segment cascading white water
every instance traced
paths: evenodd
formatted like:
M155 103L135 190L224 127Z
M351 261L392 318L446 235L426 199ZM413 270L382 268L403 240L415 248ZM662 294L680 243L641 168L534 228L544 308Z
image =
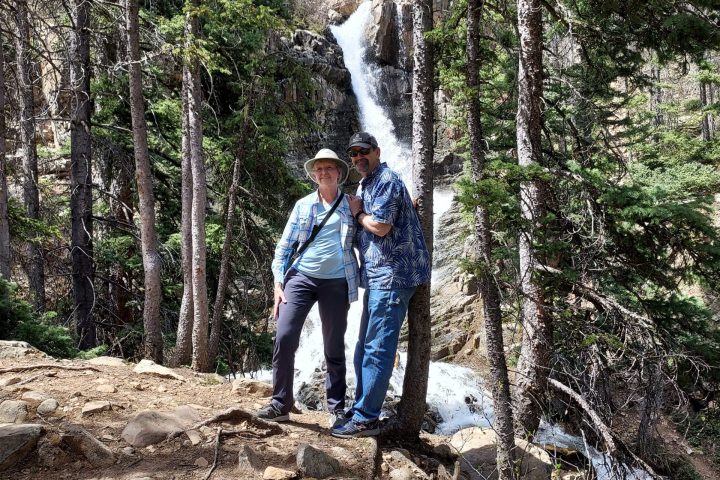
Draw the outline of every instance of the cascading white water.
M366 0L346 22L330 28L343 51L346 68L351 72L353 89L359 105L362 128L376 136L381 149L381 158L402 177L412 193L411 157L409 149L395 135L394 126L383 108L376 102L377 94L376 82L380 77L378 68L364 62L365 50L365 31L370 18L371 1ZM494 422L494 414L491 397L483 388L478 374L469 369L441 362L430 362L427 404L440 415L442 421L437 427L437 434L451 434L467 426L488 427ZM613 472L622 471L628 480L645 480L650 477L643 471L617 464L612 459L588 445L580 438L566 434L558 427L543 423L537 439L543 443L574 447L589 458L600 480L609 480L617 478ZM323 346L318 310L316 305L310 313L304 327L295 361L295 392L306 383L312 383L314 373L322 368ZM347 380L350 390L354 389L355 379L352 361L362 310L362 301L357 301L350 306L346 337ZM452 189L434 191L434 236L438 235L439 218L450 206L453 196ZM407 353L400 352L400 362L393 372L390 384L390 394L401 395ZM260 378L268 379L271 372L262 372Z
M404 143L395 136L395 127L383 107L377 103L377 82L381 79L380 70L377 66L371 65L365 62L366 44L365 34L371 15L371 1L366 1L361 4L356 11L341 26L332 26L331 30L343 52L345 65L351 75L352 86L360 112L360 120L362 128L375 136L381 149L381 159L387 162L402 178L411 193L413 191L411 169L411 152L407 146L410 142Z
M411 153L395 135L395 130L386 112L377 102L375 83L380 76L378 70L365 62L365 33L370 17L371 2L365 1L343 25L331 27L334 35L343 51L346 68L350 71L354 90L360 111L361 127L376 136L381 150L381 158L402 177L408 188L413 188L408 183L411 179ZM493 414L489 398L482 388L478 376L468 369L449 364L431 363L429 375L429 388L427 400L431 407L437 410L443 421L438 427L441 432L450 433L468 425L489 425ZM296 355L296 388L300 388L304 382L310 382L314 373L322 361L322 341L320 323L317 308L313 308L309 316L302 334L300 346ZM352 361L362 310L362 301L351 304L346 337L347 379L350 389L354 387L355 379ZM453 195L452 189L445 189L435 192L434 221L437 226L439 216L449 208ZM391 378L390 393L401 396L406 354L400 352L400 361Z

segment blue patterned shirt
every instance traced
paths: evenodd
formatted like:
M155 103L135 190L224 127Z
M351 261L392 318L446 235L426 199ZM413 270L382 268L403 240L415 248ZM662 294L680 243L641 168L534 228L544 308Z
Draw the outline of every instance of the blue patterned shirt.
M361 284L364 288L379 289L411 288L430 281L431 265L420 222L406 187L398 175L383 162L369 175L362 179L360 195L363 202L363 209L374 221L393 225L387 235L381 237L359 227L357 234L361 265Z
M286 272L285 266L293 254L293 245L297 242L298 249L309 237L318 215L318 206L321 205L318 192L316 191L297 201L292 211L281 238L276 247L272 268L275 283L283 283ZM350 303L358 299L358 266L353 247L356 226L348 204L347 197L343 197L336 210L341 219L340 236L345 275L348 285L348 299Z

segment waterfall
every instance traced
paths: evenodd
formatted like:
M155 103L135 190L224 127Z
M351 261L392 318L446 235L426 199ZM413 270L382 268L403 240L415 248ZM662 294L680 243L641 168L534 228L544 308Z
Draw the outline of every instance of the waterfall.
M381 149L382 160L398 173L412 193L411 151L408 146L411 142L398 139L395 134L395 129L384 108L377 103L377 82L380 78L379 68L365 63L365 33L370 17L371 1L365 1L343 25L330 27L343 51L346 68L351 72L352 86L359 106L361 127L375 136ZM471 425L488 426L492 423L493 413L490 397L484 390L476 373L469 369L445 363L431 362L429 374L428 404L443 420L437 427L438 433L451 433ZM311 384L317 371L322 368L323 350L321 327L317 305L311 309L304 326L295 360L296 375L294 384L296 392L305 384ZM362 300L351 304L348 319L348 328L345 336L348 389L352 393L356 383L352 361L362 310ZM451 188L435 190L434 220L436 236L440 217L450 206L453 196ZM388 394L401 396L407 353L399 352L399 365L393 371ZM269 379L270 372L260 373L260 378ZM364 295L361 288L360 299Z
M365 33L370 17L371 2L366 0L346 22L331 29L343 51L346 68L351 72L353 89L359 104L361 127L375 136L380 146L382 159L402 177L411 192L411 154L407 143L395 136L395 129L384 108L376 102L377 82L380 77L378 68L365 63ZM490 427L494 420L494 413L490 394L484 389L477 373L469 369L448 363L430 362L427 404L442 420L437 426L436 433L448 435L468 426ZM644 471L623 465L589 445L581 438L567 434L558 426L542 422L535 443L577 448L578 452L588 457L593 466L599 480L622 478L630 480L648 480L652 477ZM295 394L305 384L312 384L316 374L322 370L323 353L321 324L316 304L311 310L304 326L295 360ZM350 306L347 331L345 337L348 393L354 392L355 379L352 361L362 310L362 301L356 301ZM453 196L452 189L446 188L434 190L434 237L438 236L439 218L450 206ZM393 371L388 394L401 396L407 353L399 352L399 363ZM271 371L260 371L257 378L271 380Z

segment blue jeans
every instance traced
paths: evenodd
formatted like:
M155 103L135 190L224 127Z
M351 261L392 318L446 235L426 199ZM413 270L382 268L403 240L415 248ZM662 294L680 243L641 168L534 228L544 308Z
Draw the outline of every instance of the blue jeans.
M354 355L354 366L357 384L353 412L353 420L360 422L370 422L378 419L392 373L401 326L407 313L409 301L415 291L416 287L404 289L376 290L366 289L363 300L364 304L360 327L359 336Z

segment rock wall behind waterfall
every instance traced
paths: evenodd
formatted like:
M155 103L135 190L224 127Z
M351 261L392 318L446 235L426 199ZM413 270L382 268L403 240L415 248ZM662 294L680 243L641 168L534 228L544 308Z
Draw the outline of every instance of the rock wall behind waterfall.
M305 178L303 165L306 160L313 157L320 148L330 148L340 155L344 153L348 139L357 128L358 107L351 87L349 71L344 67L342 53L331 33L326 29L324 33L320 34L306 30L297 30L289 37L276 35L271 41L270 48L293 59L306 68L311 82L304 82L291 77L283 80L283 95L286 103L299 105L307 100L312 101L314 124L291 147L286 159L292 170L298 178Z

